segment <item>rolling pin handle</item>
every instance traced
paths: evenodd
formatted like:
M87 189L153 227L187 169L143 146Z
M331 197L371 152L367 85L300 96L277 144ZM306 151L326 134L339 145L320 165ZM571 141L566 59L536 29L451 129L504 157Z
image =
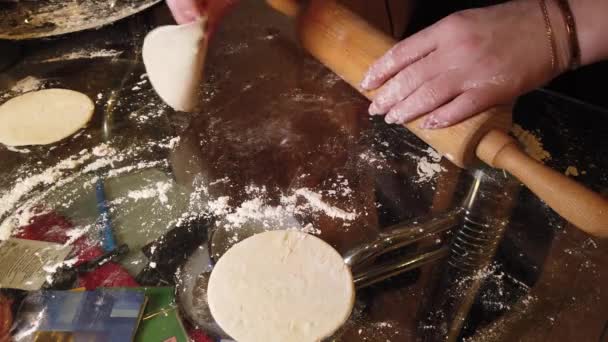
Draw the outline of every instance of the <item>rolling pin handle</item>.
M405 125L408 129L460 167L467 167L476 155L482 160L492 166L509 172L527 186L559 214L588 233L601 236L608 236L608 200L586 188L562 174L552 170L532 159L519 149L516 142L501 130L508 131L511 126L511 112L496 107L453 126L437 130L425 130L418 128L423 117ZM298 16L298 35L301 44L308 52L357 89L360 82L369 66L393 46L396 41L368 23L362 18L343 6L335 0L308 0L304 11L301 5L304 0L267 0L270 6L291 17ZM364 95L371 99L373 94L365 92Z
M542 164L529 156L519 148L517 142L504 132L493 130L483 137L476 151L479 158L493 167L505 170L517 178L556 212L571 223L589 234L601 237L608 237L608 199L601 195L587 188L570 178Z

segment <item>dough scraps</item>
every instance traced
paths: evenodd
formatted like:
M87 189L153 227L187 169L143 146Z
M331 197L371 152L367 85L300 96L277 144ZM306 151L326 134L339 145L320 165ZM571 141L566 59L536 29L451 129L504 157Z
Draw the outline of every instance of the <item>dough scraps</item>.
M143 61L152 86L163 101L174 109L180 111L192 111L196 104L197 90L201 81L207 45L205 19L202 18L191 23L180 25L161 26L148 33L144 40L142 52Z
M351 273L338 252L324 241L314 236L297 231L287 230L277 230L255 235L236 244L223 255L215 266L210 277L208 288L208 302L212 315L221 328L234 339L240 342L281 341L315 342L330 336L349 318L354 302L354 287Z
M76 91L64 89L46 89L27 93L11 99L0 106L0 143L10 146L43 145L55 143L72 135L85 126L92 117L94 112L94 103L88 96Z

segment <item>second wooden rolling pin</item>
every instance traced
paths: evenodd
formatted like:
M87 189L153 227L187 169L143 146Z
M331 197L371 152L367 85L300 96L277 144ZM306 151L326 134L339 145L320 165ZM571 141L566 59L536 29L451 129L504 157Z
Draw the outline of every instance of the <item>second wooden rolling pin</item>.
M608 237L608 200L566 176L541 164L522 151L515 140L508 135L512 118L511 108L496 107L451 127L437 130L425 130L418 127L424 117L404 125L410 130L452 162L461 167L470 167L478 158L493 167L503 169L516 177L549 206L568 221L586 232L597 236ZM363 91L359 85L368 67L394 45L395 41L334 0L312 0L303 5L295 0L266 0L272 7L289 16L297 17L297 32L301 43L306 50L368 98L373 98L373 93Z

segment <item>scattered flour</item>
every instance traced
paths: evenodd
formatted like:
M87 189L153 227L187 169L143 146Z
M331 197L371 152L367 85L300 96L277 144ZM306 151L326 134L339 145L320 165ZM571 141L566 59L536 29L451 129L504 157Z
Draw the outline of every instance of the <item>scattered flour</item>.
M10 151L13 152L27 154L31 153L31 150L30 150L26 148L17 148L12 146L4 145L5 148Z
M85 188L94 184L99 176L95 174L100 170L114 165L149 149L150 144L146 143L141 146L132 146L123 151L119 151L108 144L102 143L90 149L85 149L41 171L35 172L30 171L15 180L13 187L0 193L0 240L8 239L15 228L27 225L33 217L45 213L45 209L40 207L46 195L86 174L96 175L90 182L84 184ZM167 164L167 160L158 160L154 161L140 161L134 164L124 166L107 171L106 177L113 177L129 172ZM162 204L168 205L167 191L171 188L171 184L156 184L152 190ZM161 148L167 148L160 143L152 143ZM66 201L70 201L69 197Z
M414 183L423 183L431 181L437 174L446 170L441 165L442 156L431 147L428 147L420 152L425 153L422 156L409 152L404 153L403 156L405 156L416 162L416 174L412 175ZM398 156L389 150L379 152L369 151L359 154L359 159L363 161L379 170L390 168L389 158L398 158ZM384 147L388 147L391 145L386 141L378 141L379 145Z
M418 163L417 168L418 177L416 180L417 183L429 181L438 173L445 170L440 164L441 157L435 150L429 147L425 151L429 155L421 157Z
M57 164L44 170L43 172L26 177L17 179L14 188L0 195L0 217L2 217L17 204L20 199L40 185L52 185L57 183L62 177L67 169L69 170L81 165L90 160L92 155L88 152L83 155L72 156L61 161Z
M209 200L208 206L210 211L216 216L221 216L229 214L232 208L229 205L230 197L226 196L221 196L214 200L210 201Z
M86 225L80 228L75 228L67 231L66 234L69 239L64 243L64 246L69 246L71 245L77 240L83 236L88 233L88 231L94 226L92 225Z
M69 268L73 266L78 262L78 258L76 257L71 259L65 260L64 261L49 265L45 265L42 269L47 273L46 279L47 283L52 284L53 282L53 277L52 277L57 271L59 269L63 267Z
M6 99L10 97L14 97L25 93L42 89L44 86L45 80L41 79L31 76L27 76L16 83L12 88L5 92L0 95L0 100ZM20 150L15 152L21 152Z
M359 215L354 212L348 212L342 209L330 205L324 201L322 194L306 188L296 189L289 194L280 196L279 205L270 205L267 196L267 190L263 187L249 186L245 188L245 193L253 197L235 206L230 205L231 198L222 196L208 202L206 210L218 220L223 227L228 230L235 230L253 222L267 229L296 229L313 234L320 234L319 230L309 223L302 226L295 217L313 213L321 213L332 218L348 221L355 220ZM215 184L228 181L225 179L219 179L209 184ZM299 202L297 198L303 198L306 202Z
M149 199L155 197L156 197L157 193L155 188L145 188L147 189L139 190L135 190L131 191L127 194L127 198L128 197L135 200L145 199Z
M322 200L322 195L314 192L306 188L296 189L295 193L296 195L304 197L309 203L311 207L315 210L323 212L326 215L333 218L337 218L350 221L355 220L358 216L356 212L348 212L339 208L331 206Z
M81 49L63 55L58 57L51 58L40 61L41 63L45 63L63 61L82 59L106 58L117 57L119 56L124 52L112 49L89 50L85 49Z
M16 83L10 90L12 92L17 94L21 94L26 93L31 91L40 90L44 85L44 80L31 76L27 76Z
M172 188L173 184L169 181L163 182L157 182L152 186L139 190L133 190L128 192L127 197L134 200L156 198L164 205L168 205L169 200L167 194L168 191Z
M430 147L429 147L423 151L427 155L420 157L411 153L404 154L417 162L417 174L413 181L416 183L420 183L427 182L433 179L437 173L445 171L445 168L441 166L440 162L442 158L440 154Z

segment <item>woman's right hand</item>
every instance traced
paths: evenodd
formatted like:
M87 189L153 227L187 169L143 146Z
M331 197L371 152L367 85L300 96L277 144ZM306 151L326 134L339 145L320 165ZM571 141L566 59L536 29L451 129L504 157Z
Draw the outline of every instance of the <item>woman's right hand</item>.
M167 0L167 4L172 12L173 16L178 24L183 24L191 22L201 17L206 16L208 20L209 30L213 31L221 19L232 6L236 4L239 0Z

